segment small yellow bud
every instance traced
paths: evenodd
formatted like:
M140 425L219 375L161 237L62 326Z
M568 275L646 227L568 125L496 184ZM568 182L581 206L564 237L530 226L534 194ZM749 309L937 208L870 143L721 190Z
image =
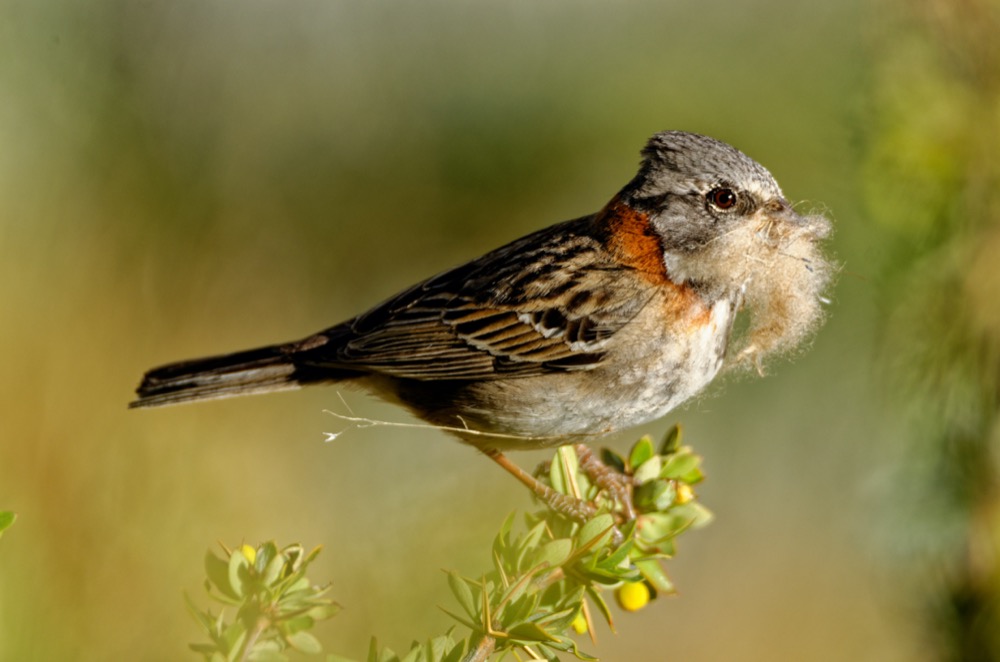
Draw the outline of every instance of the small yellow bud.
M244 543L239 550L251 565L255 564L256 553L256 549Z
M570 626L577 634L585 634L588 630L587 622L582 610L576 615Z
M634 612L643 608L650 602L650 593L649 589L644 582L640 581L639 582L627 583L620 587L616 593L617 600L622 609Z
M677 484L676 493L676 504L686 504L694 499L694 492L690 485L683 483Z

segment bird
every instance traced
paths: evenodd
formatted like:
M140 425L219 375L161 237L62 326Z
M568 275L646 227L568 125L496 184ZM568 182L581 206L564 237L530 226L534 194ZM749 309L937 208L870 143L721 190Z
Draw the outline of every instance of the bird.
M825 317L826 291L835 268L823 249L832 225L824 215L797 213L767 169L728 143L703 135L678 130L653 134L642 150L638 173L597 212L546 227L411 286L357 316L297 341L164 365L146 372L129 407L144 408L293 389L316 384L353 385L399 405L499 460L505 451L538 448L599 437L655 420L700 394L726 367L748 366L762 372L768 358L793 351L809 338Z

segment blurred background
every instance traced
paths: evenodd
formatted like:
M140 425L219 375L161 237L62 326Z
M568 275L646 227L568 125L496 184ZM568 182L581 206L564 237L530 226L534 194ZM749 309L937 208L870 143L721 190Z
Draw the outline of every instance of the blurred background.
M842 265L826 324L808 351L760 379L729 379L668 419L608 441L622 451L643 431L659 436L676 420L706 463L700 498L718 517L709 528L687 536L669 570L681 592L627 618L584 648L605 660L998 660L997 382L1000 378L1000 63L997 3L990 0L891 2L524 1L483 4L453 0L170 2L0 0L0 507L20 516L0 542L0 660L195 659L186 644L201 637L181 598L185 590L201 605L205 549L267 539L325 546L310 575L329 582L344 612L317 629L326 650L361 659L371 635L397 650L445 630L451 621L433 606L452 604L441 567L475 575L489 563L489 544L507 512L532 506L526 491L477 453L436 432L392 429L351 430L327 444L323 434L345 429L323 409L345 410L334 388L150 411L125 410L143 370L164 362L302 337L361 311L413 282L545 225L595 211L632 176L647 136L667 128L701 132L729 141L770 168L790 198L835 220L832 248ZM411 420L361 393L343 392L354 413L394 421ZM529 468L549 454L521 453L514 458Z

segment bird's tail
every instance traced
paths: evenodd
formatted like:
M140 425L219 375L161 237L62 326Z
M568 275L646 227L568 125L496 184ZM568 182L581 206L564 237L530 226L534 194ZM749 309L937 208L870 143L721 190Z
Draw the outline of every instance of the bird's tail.
M275 345L235 353L173 363L153 369L146 373L137 391L138 398L129 404L129 408L148 408L196 401L294 389L308 383L337 380L331 375L321 377L314 372L298 367L292 360L286 346Z

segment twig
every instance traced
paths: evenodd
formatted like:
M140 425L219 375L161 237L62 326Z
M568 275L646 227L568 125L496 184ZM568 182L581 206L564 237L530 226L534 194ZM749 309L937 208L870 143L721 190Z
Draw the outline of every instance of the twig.
M489 658L495 650L496 641L492 636L484 635L477 644L476 647L471 650L463 657L461 662L487 662Z
M571 438L585 438L595 436L590 434L556 435L534 436L510 434L478 430L468 427L467 423L460 417L462 427L415 423L385 421L359 416L341 414L325 408L323 412L349 423L360 429L371 427L388 427L412 429L438 430L465 436L511 440L523 442L535 442L547 446L546 442L564 442ZM341 435L342 431L337 433L325 432L327 442L333 441Z

